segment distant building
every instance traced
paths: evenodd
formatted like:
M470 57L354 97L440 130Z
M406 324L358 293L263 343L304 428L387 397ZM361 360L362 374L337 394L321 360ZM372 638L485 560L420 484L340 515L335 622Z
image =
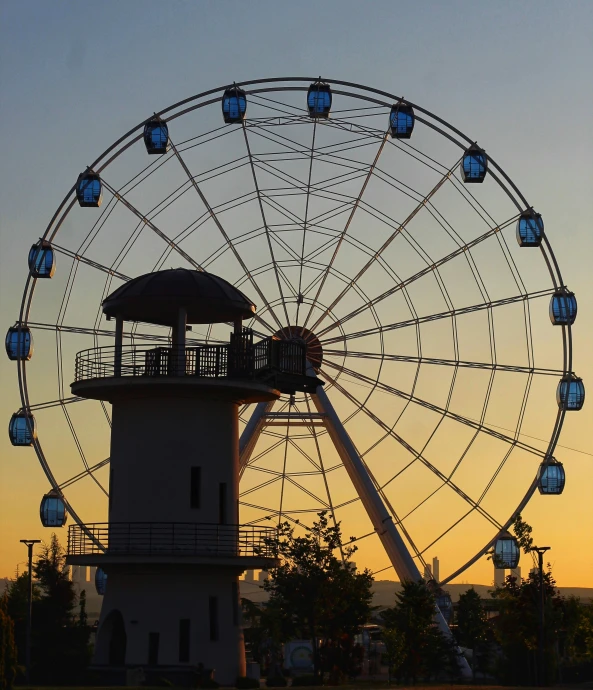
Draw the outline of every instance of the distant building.
M516 577L518 582L522 581L521 580L521 568L519 565L518 567L512 570L511 571L511 575L514 577Z
M504 569L499 569L494 566L494 585L498 587L502 587L504 585L506 572Z
M432 575L434 579L438 582L440 582L440 566L438 557L434 556L432 562Z

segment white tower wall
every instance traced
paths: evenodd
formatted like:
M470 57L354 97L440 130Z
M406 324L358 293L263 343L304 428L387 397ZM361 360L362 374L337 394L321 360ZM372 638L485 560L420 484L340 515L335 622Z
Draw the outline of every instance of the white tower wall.
M111 449L110 501L109 522L138 522L219 523L221 514L220 508L221 484L225 485L226 504L223 511L226 524L238 524L238 409L235 403L192 397L166 397L162 395L120 400L113 402ZM199 507L192 507L190 499L192 468L200 468Z
M158 666L196 666L202 663L206 669L216 669L215 678L223 685L233 685L237 676L245 675L245 661L243 637L241 625L238 580L240 570L213 566L209 568L176 565L174 575L174 588L170 585L172 571L170 566L144 565L135 567L128 565L124 567L110 567L107 588L102 609L100 625L109 628L111 612L121 612L125 628L126 640L125 666L149 668L151 634L158 633ZM94 663L102 665L114 665L109 650L112 634L105 628L106 634L98 634ZM183 643L180 639L181 621L188 621L188 657L183 657Z

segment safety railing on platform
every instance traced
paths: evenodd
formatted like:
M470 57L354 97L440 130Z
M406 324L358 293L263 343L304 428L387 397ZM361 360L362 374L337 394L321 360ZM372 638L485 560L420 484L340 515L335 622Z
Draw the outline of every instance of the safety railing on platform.
M122 556L217 556L232 557L242 556L274 557L275 528L246 525L227 525L196 523L115 522L117 523L96 523L70 526L68 533L68 555L75 556L98 554Z
M254 344L242 337L227 344L207 345L182 349L171 347L127 346L121 348L119 357L115 347L92 348L78 353L75 362L75 382L112 377L136 377L193 376L207 378L223 378L258 377L270 371L299 376L306 376L306 347L304 343L268 338Z

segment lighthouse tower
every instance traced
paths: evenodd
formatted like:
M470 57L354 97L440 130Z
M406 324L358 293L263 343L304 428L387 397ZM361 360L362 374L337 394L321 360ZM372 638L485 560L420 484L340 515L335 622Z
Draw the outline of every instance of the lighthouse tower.
M169 678L176 684L188 683L194 668L215 669L215 680L227 685L246 672L241 626L238 578L245 569L268 569L276 563L273 549L274 529L239 525L238 506L239 466L238 405L276 400L283 392L314 390L321 382L307 374L304 344L272 337L254 343L252 330L242 327L242 321L253 316L256 308L244 294L219 277L204 272L176 269L146 274L126 283L104 300L103 311L116 325L115 346L83 351L77 355L72 393L77 396L108 401L112 404L109 523L71 526L69 533L68 559L71 564L100 566L108 577L93 662L115 677L126 669L142 667L145 673ZM172 337L166 347L125 344L124 322L141 322L171 327ZM188 346L186 339L187 324L230 323L229 343Z

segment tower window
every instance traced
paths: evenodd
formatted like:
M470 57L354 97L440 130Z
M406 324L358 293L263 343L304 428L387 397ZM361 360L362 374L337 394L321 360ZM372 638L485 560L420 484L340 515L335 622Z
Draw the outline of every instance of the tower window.
M158 665L159 645L159 633L153 632L149 632L148 649L148 665L154 666Z
M179 662L189 662L190 650L190 619L180 619L179 624Z
M214 596L209 596L209 616L210 638L211 641L217 641L219 638L218 611L218 598Z
M219 524L227 524L227 483L219 483Z
M201 479L201 467L191 467L190 484L190 505L192 509L200 509Z

